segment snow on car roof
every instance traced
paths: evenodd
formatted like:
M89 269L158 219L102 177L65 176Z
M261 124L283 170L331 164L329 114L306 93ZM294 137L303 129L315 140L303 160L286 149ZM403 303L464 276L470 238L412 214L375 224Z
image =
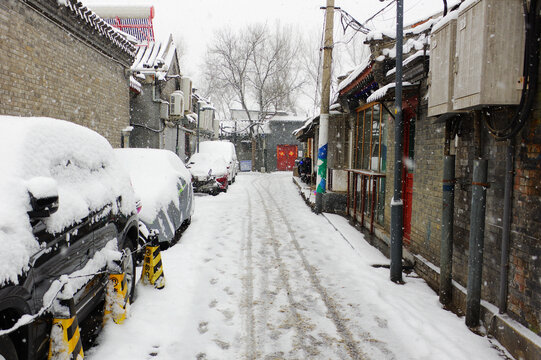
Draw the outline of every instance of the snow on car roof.
M17 278L27 269L30 257L40 249L40 245L34 237L27 213L30 209L28 189L45 193L56 185L59 198L59 210L44 221L49 233L58 233L63 229L78 222L88 215L90 211L96 211L108 204L112 204L112 211L129 214L135 211L135 198L126 173L118 164L108 141L94 131L67 121L45 118L30 118L10 116L0 116L0 167L2 174L0 182L0 246L3 250L0 254L0 285L10 281L17 284ZM115 200L121 196L123 201L119 210Z
M210 169L212 171L212 175L219 176L223 175L227 173L227 160L222 156L218 154L214 153L194 153L189 160L190 171L193 176L197 177L204 176L208 175Z
M128 149L115 149L115 153L121 163L129 173L135 192L141 198L142 208L139 216L145 223L152 223L157 215L160 209L166 211L169 204L173 201L176 207L179 208L179 201L177 183L179 177L183 178L186 182L190 182L191 176L190 172L186 169L179 157L169 150L151 149L130 148Z

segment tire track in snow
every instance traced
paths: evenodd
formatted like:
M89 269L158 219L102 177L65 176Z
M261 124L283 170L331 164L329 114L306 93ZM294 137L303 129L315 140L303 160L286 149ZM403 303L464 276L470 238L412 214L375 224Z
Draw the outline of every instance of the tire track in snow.
M338 332L344 341L349 355L354 359L369 359L357 345L352 333L347 327L338 310L336 302L328 294L326 290L322 285L313 268L307 260L295 236L295 233L285 214L283 212L280 206L267 187L262 187L263 190L274 204L279 214L281 219L287 228L291 241L300 257L304 268L308 274L313 287L317 290L328 311L327 315L333 322ZM264 198L259 192L258 194L261 198L266 209ZM366 339L369 341L374 341L374 339ZM270 215L267 216L270 223ZM275 230L271 227L272 231Z
M266 221L271 236L270 240L273 250L275 258L276 266L280 276L279 276L287 295L286 296L289 304L288 308L294 319L293 325L296 331L299 341L300 347L305 354L307 358L316 358L319 354L319 350L315 345L318 341L312 336L306 333L305 329L313 328L313 324L307 323L306 318L300 315L297 309L299 303L294 299L293 294L294 292L290 284L289 272L281 256L279 248L283 245L279 243L271 213L270 208L260 190L255 185L254 187L261 200L261 204L265 213Z
M243 280L244 294L244 302L243 307L245 310L245 327L247 332L246 347L246 357L250 359L254 359L256 354L256 345L254 327L255 318L253 304L253 263L252 248L253 226L252 204L250 194L248 190L246 190L248 213L248 219L243 218L243 227L242 252L244 255L244 264L246 272Z

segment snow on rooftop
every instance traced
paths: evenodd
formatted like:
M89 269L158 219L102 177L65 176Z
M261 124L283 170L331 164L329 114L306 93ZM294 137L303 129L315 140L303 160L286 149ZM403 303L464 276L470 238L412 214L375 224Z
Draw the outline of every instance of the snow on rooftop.
M404 66L409 64L410 63L414 60L418 58L429 54L429 50L418 50L417 52L411 55L404 60L403 59L403 64ZM396 67L395 67L391 69L386 73L386 76L389 76L395 73L396 73Z
M338 86L337 92L339 92L346 87L353 81L371 64L372 60L370 56L367 56L360 64L356 66L344 80L342 80Z
M0 252L0 285L9 282L17 283L19 277L28 267L30 257L39 251L42 245L34 237L27 212L30 208L28 189L40 189L39 191L57 191L59 198L59 210L44 220L48 232L57 233L87 217L89 212L100 210L108 205L110 212L129 214L135 211L135 199L128 177L116 160L111 146L105 138L90 129L65 121L48 118L30 118L10 116L0 116L0 167L2 174L0 181L0 246L4 251ZM116 199L123 198L119 208Z
M396 84L394 82L386 85L380 88L373 93L367 98L366 103L377 101L384 97L387 93L389 89L395 88ZM412 84L408 82L403 82L403 86L410 85Z
M316 118L319 118L319 113L318 115L308 118L303 125L303 126L293 131L292 134L296 136L298 134L303 130L309 128L310 126Z
M149 73L157 73L161 79L165 79L165 77L174 60L176 48L171 34L167 43L159 42L150 42L147 46L139 47L133 64L131 67L132 72Z
M138 92L141 92L142 88L142 87L141 83L134 78L134 76L130 76L129 81L130 79L130 88L132 88Z

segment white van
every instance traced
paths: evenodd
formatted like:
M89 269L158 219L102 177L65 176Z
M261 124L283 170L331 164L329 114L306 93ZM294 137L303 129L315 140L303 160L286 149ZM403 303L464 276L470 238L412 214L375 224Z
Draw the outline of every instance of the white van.
M235 148L234 144L229 141L204 141L199 144L199 153L217 154L224 157L228 163L229 179L229 184L235 181L235 178L238 172L238 162Z

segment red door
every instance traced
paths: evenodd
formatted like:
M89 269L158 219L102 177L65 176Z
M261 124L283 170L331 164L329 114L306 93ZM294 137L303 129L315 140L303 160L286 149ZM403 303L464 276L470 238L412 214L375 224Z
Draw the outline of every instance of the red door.
M412 205L413 183L413 173L406 173L405 180L404 200L403 217L403 225L404 229L403 231L404 242L407 246L410 244L411 234L411 227Z
M411 229L412 207L413 184L414 178L412 167L405 163L403 170L403 180L402 185L403 201L404 205L403 210L403 238L405 246L409 246L411 242ZM403 141L404 145L403 152L404 159L411 165L414 157L414 146L413 142L414 136L414 124L416 115L415 110L417 106L417 98L413 97L403 102L404 130L404 134Z
M277 156L276 154L277 162L277 171L288 171L292 170L295 164L295 160L297 157L297 145L277 145Z

